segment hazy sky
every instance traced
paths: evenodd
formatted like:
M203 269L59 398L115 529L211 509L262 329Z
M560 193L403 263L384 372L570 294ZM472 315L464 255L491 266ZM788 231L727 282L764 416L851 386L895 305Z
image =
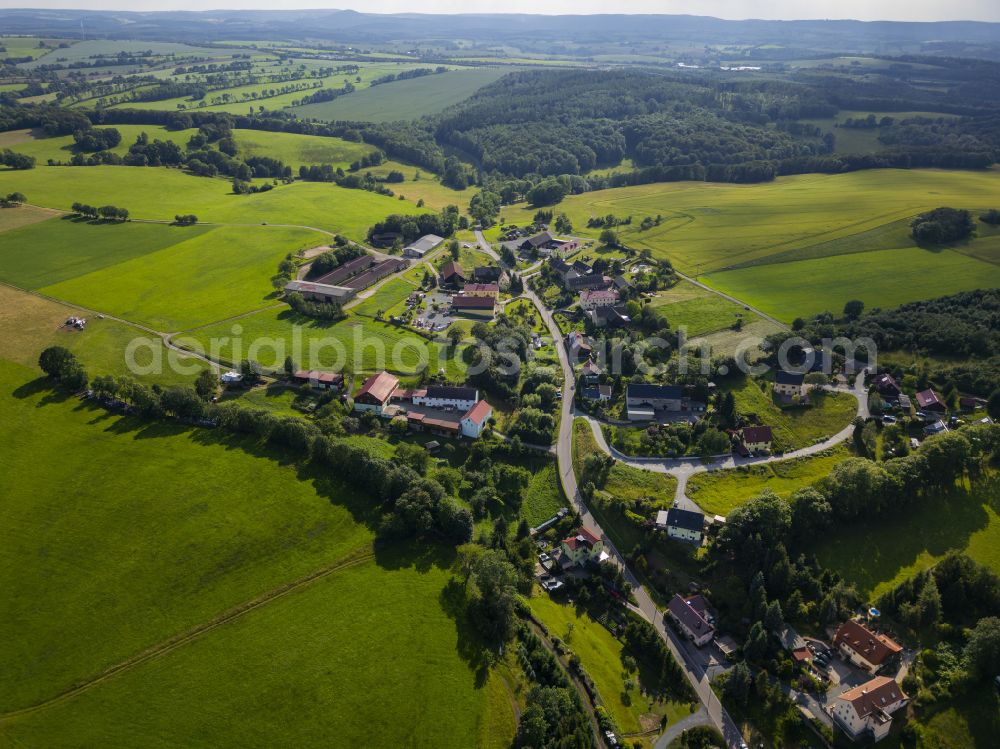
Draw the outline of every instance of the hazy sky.
M280 3L269 0L0 0L0 8L18 8L29 7L140 10L162 10L175 9L196 10L224 8L235 9L348 8L372 12L475 13L515 12L556 14L576 13L683 13L735 19L750 18L786 19L825 18L851 18L865 20L971 20L1000 21L1000 0L502 0L425 0L417 4L409 0L289 0Z

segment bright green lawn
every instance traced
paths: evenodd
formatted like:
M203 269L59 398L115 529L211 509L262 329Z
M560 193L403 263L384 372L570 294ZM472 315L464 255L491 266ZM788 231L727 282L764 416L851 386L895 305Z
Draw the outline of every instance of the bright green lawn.
M579 657L584 670L590 675L605 705L621 731L627 734L639 733L659 724L661 715L666 714L671 724L689 713L686 705L652 702L634 685L625 699L625 679L630 678L637 686L639 681L637 672L628 674L622 664L623 646L605 627L584 612L579 612L574 607L557 603L546 594L537 591L530 601L532 612L548 629L551 635L565 641L572 652ZM642 725L642 716L646 716L646 725ZM570 623L574 627L569 634Z
M66 210L76 201L95 205L112 204L127 208L134 218L173 220L175 215L194 213L203 221L226 223L259 224L264 223L305 225L363 240L369 227L392 213L419 213L415 205L363 190L352 190L325 183L297 183L254 195L232 195L230 180L195 177L176 169L108 166L104 167L40 167L27 171L0 170L0 192L22 191L33 204Z
M759 423L773 427L775 440L774 447L779 450L792 450L807 446L819 440L831 437L848 426L857 413L857 400L850 394L831 392L809 394L813 403L812 407L797 409L783 409L774 404L770 382L747 377L733 384L722 385L724 389L732 389L738 411L745 415L755 414Z
M190 382L206 365L203 361L181 355L165 347L159 337L109 318L101 319L89 315L86 329L82 331L61 327L68 317L80 315L79 311L71 307L5 286L0 286L0 338L3 342L2 357L35 370L40 352L48 346L60 345L73 352L92 376L99 374L131 375L148 382L167 384ZM142 342L133 351L131 361L138 366L138 370L129 366L125 353L131 343L138 339Z
M332 562L369 543L372 534L352 517L351 511L366 513L367 500L269 459L220 434L120 418L53 394L37 377L37 370L0 361L0 420L6 444L0 456L0 483L4 500L0 508L0 584L3 588L0 651L6 677L0 680L0 711L33 703L169 637L208 620L231 607Z
M263 307L273 303L270 279L284 254L315 244L315 234L307 230L275 227L263 228L219 227L200 234L197 230L190 238L160 250L43 288L45 294L150 325L156 330L169 331L181 330Z
M0 279L24 288L36 289L97 271L138 258L140 263L145 263L149 255L204 234L209 228L197 226L180 228L162 224L120 223L92 223L59 216L19 228L0 233Z
M507 747L514 735L514 716L496 677L477 688L475 671L461 656L462 646L457 625L439 602L449 574L435 566L418 570L403 558L387 555L385 568L372 562L330 576L297 593L277 601L162 658L120 676L71 701L14 722L6 730L11 741L51 746L70 737L78 745L141 745L146 747L285 745L307 746L327 743L334 734L338 746Z
M586 229L588 217L600 215L634 216L633 225L621 228L621 240L631 247L651 249L656 257L667 257L683 272L700 275L747 262L778 256L787 260L817 244L839 240L850 243L860 240L858 249L867 249L867 232L939 206L979 208L1000 204L1000 171L888 170L865 170L841 175L810 174L782 177L766 184L742 185L693 182L645 185L597 191L568 197L559 204L559 211L565 211L579 234L596 237L600 230ZM886 259L879 269L887 281L906 276L908 260L900 254L889 264ZM530 221L536 209L520 204L503 210L508 221L522 225ZM638 229L642 217L663 215L662 225L644 232ZM794 276L794 286L812 282L805 267ZM851 265L837 264L837 272L823 281L838 277L842 269L850 273Z
M822 565L838 571L873 600L905 579L929 567L951 549L959 549L1000 574L1000 479L994 474L976 485L913 505L891 517L844 527L822 539L814 551Z
M718 295L682 280L677 286L658 294L650 303L665 314L672 330L685 328L689 337L693 337L731 328L737 320L742 319L746 324L760 319L754 314L743 310L741 306Z
M676 479L668 474L634 468L617 462L611 470L609 478L603 489L617 500L627 503L637 499L653 498L666 507L672 504L676 489ZM590 426L583 418L574 419L574 470L578 477L582 475L583 461L587 455L594 453L600 454L600 449L597 444Z
M700 280L786 322L826 311L839 314L846 301L860 298L867 306L894 307L903 303L951 294L959 291L1000 286L1000 266L979 260L952 250L933 251L914 247L903 248L759 266L709 274Z
M797 490L811 485L827 475L835 464L848 457L847 449L839 445L819 455L748 467L699 473L689 477L685 493L707 513L726 515L749 499L768 489L786 499Z
M357 91L329 102L294 107L292 111L300 117L331 121L338 120L385 122L396 120L410 120L436 113L449 106L467 98L480 88L496 80L511 71L493 68L476 68L454 71L401 81L396 81Z
M351 163L374 151L374 147L361 143L351 142L338 138L298 134L237 129L233 131L240 155L245 158L251 156L265 156L278 159L297 170L299 165L329 164L346 168Z
M521 514L529 523L533 527L552 517L562 507L566 505L565 496L559 481L557 466L554 461L549 461L541 468L534 471L531 481L524 495Z
M404 196L411 204L423 199L427 206L439 211L450 205L456 205L465 212L475 190L472 186L460 191L444 186L436 175L424 169L408 165L395 161L388 161L376 167L366 168L361 172L370 172L377 176L385 176L391 171L400 171L405 175L406 181L389 185L397 197ZM418 172L421 179L413 180Z
M7 441L0 457L0 583L5 591L0 608L1 712L36 703L230 609L370 548L373 505L330 479L274 459L268 452L218 433L120 418L57 395L33 381L35 371L0 361L0 425ZM474 668L462 657L462 634L442 595L448 574L432 549L419 559L385 548L370 562L333 574L67 700L0 726L0 743L16 745L245 746L258 743L316 745L336 734L352 745L507 746L514 732L513 717L496 678L479 688Z
M51 137L35 137L37 131L15 131L15 133L27 133L27 139L22 139L9 147L14 151L35 157L39 165L43 165L50 159L66 162L72 159L75 153L73 149L75 142L72 135ZM146 133L151 141L155 140L174 141L184 150L189 139L198 130L192 129L176 131L169 130L162 126L152 125L115 125L106 127L112 127L120 132L122 137L121 142L110 151L122 156L125 155L141 133ZM102 125L98 129L105 129Z

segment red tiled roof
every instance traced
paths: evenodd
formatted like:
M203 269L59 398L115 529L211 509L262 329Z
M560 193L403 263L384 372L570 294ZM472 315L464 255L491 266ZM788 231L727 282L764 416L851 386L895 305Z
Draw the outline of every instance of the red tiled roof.
M943 405L937 393L933 389L917 392L916 397L919 408L924 408L936 405Z
M844 644L857 653L869 662L877 666L893 655L902 651L903 647L884 634L876 634L856 620L848 620L840 626L834 638L834 644L838 646Z
M773 441L772 427L768 426L751 426L742 428L742 442L749 444L761 443L764 442L769 443Z
M489 416L492 410L487 401L483 400L478 400L465 414L462 419L468 419L477 425L481 425Z
M358 397L363 396L368 396L382 403L386 403L398 386L399 380L393 375L387 372L383 371L367 379L358 394Z
M883 676L875 678L841 694L840 699L844 700L852 705L860 718L865 718L878 710L882 710L899 701L908 697L893 678Z
M465 308L470 309L493 309L495 306L495 298L488 296L471 296L457 295L452 298L452 306L459 309Z
M444 264L441 269L441 276L444 280L456 275L461 278L465 279L465 274L461 265L452 260Z
M464 288L465 293L474 292L494 292L499 293L499 286L494 283L473 283L471 284L466 284Z
M578 530L578 535L584 537L591 545L595 544L601 540L601 538L585 527L581 526Z

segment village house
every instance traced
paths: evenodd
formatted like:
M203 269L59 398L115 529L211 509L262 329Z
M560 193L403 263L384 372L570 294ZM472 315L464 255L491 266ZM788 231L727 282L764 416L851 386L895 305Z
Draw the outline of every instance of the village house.
M462 435L470 438L477 439L481 436L483 431L493 414L493 409L487 401L483 400L479 400L464 414L460 421Z
M592 290L607 289L612 285L612 281L608 276L601 274L590 274L588 275L581 275L569 276L565 279L564 284L565 288L571 292L578 292L586 290Z
M895 379L889 373L883 373L876 376L873 380L873 385L878 393L885 398L893 400L897 399L900 395L902 391Z
M586 361L592 357L594 342L592 339L577 331L571 331L567 336L566 344L569 357L571 362L575 362Z
M802 395L804 386L804 373L790 372L782 370L778 370L775 374L775 379L773 387L774 392L783 397L787 398L798 397Z
M425 389L412 391L411 398L414 405L420 405L435 408L445 408L466 411L472 408L479 400L479 393L477 389L463 386L429 386Z
M337 373L323 372L315 370L300 370L293 373L293 378L298 384L303 385L307 384L318 389L340 389L344 381L344 377L342 373Z
M588 400L602 402L610 401L612 396L612 387L609 385L595 385L584 388L581 392L582 397Z
M886 737L891 727L892 715L908 704L908 698L895 680L888 677L877 677L865 683L844 692L837 698L831 710L833 719L851 739L869 738L876 742Z
M903 647L884 634L874 632L857 620L847 620L839 627L835 635L833 642L845 658L860 668L874 674L897 657L903 651Z
M589 385L596 384L604 370L592 359L588 359L582 366L580 371L585 383Z
M466 283L463 289L463 296L477 296L497 298L500 292L499 285L494 283Z
M354 399L354 410L359 412L368 411L374 412L381 416L387 415L387 408L394 393L400 384L398 378L387 372L383 371L368 378Z
M484 319L492 319L495 315L496 301L496 297L487 295L485 296L479 296L460 294L452 297L452 311L457 314Z
M658 528L665 529L669 538L690 542L700 545L703 539L705 520L704 513L674 507L667 510L658 511L656 522Z
M612 306L610 307L599 307L588 312L588 316L595 327L600 328L608 327L613 328L627 327L631 321L624 306Z
M625 276L619 274L619 275L614 276L613 281L614 286L619 292L623 293L633 288L633 284L624 277Z
M460 264L453 260L450 260L441 267L440 274L441 285L461 288L465 284L467 277L464 270Z
M610 307L616 305L619 300L619 295L617 291L607 289L603 290L585 290L579 294L579 304L582 310L592 310L601 307Z
M562 540L561 545L562 564L564 568L572 566L582 566L590 562L601 563L610 557L604 549L604 543L602 539L587 528L581 526L578 530L576 535Z
M574 240L561 240L556 238L546 230L525 240L520 246L521 251L530 252L534 251L543 256L559 256L563 257L579 248L579 243Z
M697 647L702 647L711 642L715 635L714 618L710 613L708 604L704 596L698 595L685 598L676 593L669 603L667 611L670 618L677 626L683 634L689 638Z
M919 410L926 412L943 413L947 413L947 408L944 402L938 394L932 389L928 389L923 391L916 393L917 406Z
M678 386L672 386L638 383L629 383L626 389L626 403L628 420L649 420L655 418L655 410L660 410L676 412L681 410L683 393L682 388Z
M444 241L442 237L433 234L429 234L421 237L403 249L403 256L413 258L421 258Z
M497 265L489 265L487 266L477 266L473 271L473 280L478 283L496 283L501 290L506 289L510 281L509 274Z
M737 432L739 441L739 454L746 455L753 453L770 452L772 448L773 440L773 429L769 426L749 426L741 429Z

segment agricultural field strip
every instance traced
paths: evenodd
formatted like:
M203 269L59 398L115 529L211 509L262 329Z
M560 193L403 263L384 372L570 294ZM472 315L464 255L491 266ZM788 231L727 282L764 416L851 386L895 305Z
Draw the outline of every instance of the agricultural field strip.
M170 638L107 669L102 673L43 702L0 715L0 723L22 715L33 713L72 698L120 674L184 646L209 633L275 601L298 591L330 575L374 559L374 552L369 549L360 554L350 554L305 576L266 592L256 598L232 608L210 621Z

